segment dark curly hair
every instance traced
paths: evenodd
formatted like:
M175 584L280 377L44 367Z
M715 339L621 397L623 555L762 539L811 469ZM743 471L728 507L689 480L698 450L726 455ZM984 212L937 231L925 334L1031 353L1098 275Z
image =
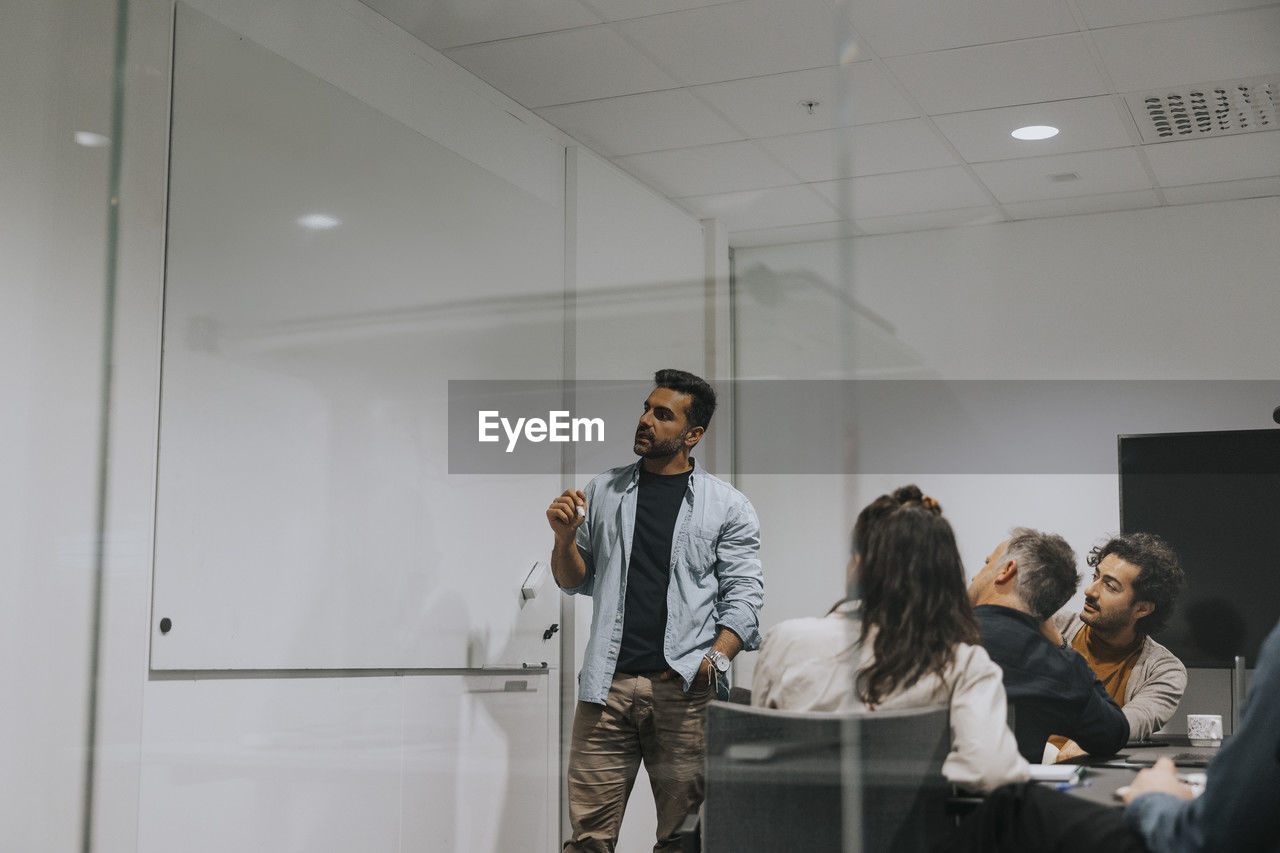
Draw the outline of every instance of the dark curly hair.
M1134 601L1148 601L1154 605L1154 611L1137 621L1136 629L1144 634L1153 634L1165 626L1172 615L1174 605L1186 577L1177 555L1167 541L1158 535L1142 532L1118 534L1091 550L1086 560L1089 566L1096 569L1103 559L1112 554L1138 567L1140 571L1133 584Z

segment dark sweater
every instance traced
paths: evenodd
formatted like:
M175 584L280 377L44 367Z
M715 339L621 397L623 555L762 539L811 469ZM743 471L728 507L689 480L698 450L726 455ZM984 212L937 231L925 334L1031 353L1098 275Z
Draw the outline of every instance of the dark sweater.
M1031 763L1040 763L1048 736L1056 734L1070 738L1088 753L1102 756L1114 754L1127 742L1129 730L1127 719L1081 656L1073 650L1058 648L1040 633L1038 622L1030 614L997 605L980 605L973 610L982 634L982 642L990 657L1002 668L1004 687L1013 711L1013 729L1020 753Z

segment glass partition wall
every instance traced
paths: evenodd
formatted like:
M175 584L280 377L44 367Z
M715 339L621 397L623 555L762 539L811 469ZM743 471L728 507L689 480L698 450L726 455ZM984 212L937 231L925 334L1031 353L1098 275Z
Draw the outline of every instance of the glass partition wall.
M758 232L733 233L737 485L750 495L765 523L766 608L762 632L791 619L823 616L842 598L864 592L850 562L853 524L863 506L902 485L915 484L938 502L955 535L967 585L1015 525L1061 534L1075 551L1082 582L1063 610L1079 612L1090 573L1084 556L1121 528L1116 440L1122 434L1268 428L1279 390L1274 341L1252 317L1260 305L1274 307L1275 244L1262 236L1276 219L1280 136L1270 123L1151 134L1153 111L1194 77L1280 73L1280 49L1268 44L1249 60L1215 57L1193 45L1176 69L1160 65L1153 43L1184 44L1183 26L1153 8L1123 19L1099 4L1076 4L1083 17L1023 42L1009 30L1004 44L966 33L963 20L949 33L892 19L879 4L843 3L863 41L847 85L826 93L848 124L825 140L811 133L812 178L838 207L838 221L795 230L806 238L770 243ZM860 722L849 721L836 743L813 733L791 737L833 747L779 757L773 773L715 756L709 772L734 779L748 799L752 784L793 786L817 810L843 802L843 850L885 849L883 789L911 790L914 761L905 745L896 766ZM1231 682L1225 670L1192 669L1184 700L1164 730L1185 734L1187 712L1230 715ZM1070 41L1100 46L1102 78L1067 95L1066 66L1044 56L1023 66L1016 52ZM874 69L887 72L910 102L911 118L867 121ZM1058 137L1025 142L1014 130L1058 124ZM744 655L735 667L742 685L752 688L757 656ZM1246 158L1231 169L1215 170L1209 160L1227 150ZM798 150L802 140L778 138L767 143L777 153ZM1044 87L1019 77L1015 67L1045 73ZM1249 23L1242 17L1211 22L1238 33ZM1255 23L1276 35L1280 22L1270 11ZM752 825L762 832L788 832L771 820ZM840 683L855 692L856 667ZM814 778L827 778L839 792L823 791ZM1212 565L1186 565L1187 572L1213 572ZM772 665L765 686L779 691Z
M548 575L545 506L556 494L632 457L629 435L655 369L674 365L727 381L727 314L707 307L728 300L724 236L451 64L374 10L351 3L156 2L129 8L121 192L123 295L109 327L114 337L102 618L77 618L76 689L93 682L84 658L95 639L101 674L97 706L74 717L98 732L61 749L96 760L93 789L59 790L69 809L93 807L94 823L81 837L30 845L34 849L183 850L556 850L562 838L563 762L590 606L563 598ZM605 417L604 449L526 457L477 439L475 388L499 416L548 418L566 407ZM642 805L626 831L651 836ZM708 269L719 275L719 295L709 296ZM53 820L32 812L32 834ZM91 597L91 574L74 594Z
M547 575L549 499L635 457L628 442L653 370L677 366L708 377L723 401L698 460L747 494L761 519L766 602L759 629L824 612L849 594L852 520L874 497L913 482L942 505L969 580L1015 524L1061 533L1080 556L1118 525L1116 434L1264 427L1274 405L1277 193L1273 129L1165 139L1140 94L1229 79L1263 93L1280 67L1272 10L1222 8L1212 22L1252 45L1222 60L1175 48L1187 37L1168 13L1065 0L988 25L959 17L932 24L892 3L623 4L573 0L527 21L514 4L490 15L393 1L136 0L15 6L5 12L2 173L6 499L8 690L5 825L23 850L555 850L567 835L564 766L593 605L561 595ZM869 814L892 815L876 792L940 756L896 754L884 731L843 719L817 750L751 766L757 795L782 787L823 812L820 846L875 850ZM604 441L562 448L517 432L477 436L476 410L550 419L558 409L603 419ZM656 825L649 778L640 773L616 849L649 850ZM1216 712L1229 687L1220 672L1193 671L1183 710ZM601 37L618 66L605 74L571 44ZM1021 142L1010 130L1060 122L1058 141ZM755 690L756 652L734 660L734 686ZM744 781L739 769L712 760L709 787ZM1164 68L1160 55L1192 57L1186 67Z
M6 592L3 609L6 690L0 704L0 723L5 731L2 769L5 793L0 813L7 845L19 850L86 850L93 803L91 780L99 753L96 719L103 539L107 390L115 263L119 146L119 91L124 3L108 2L6 3L0 35L0 192L0 372L4 403L0 408L0 471L4 482L0 524Z

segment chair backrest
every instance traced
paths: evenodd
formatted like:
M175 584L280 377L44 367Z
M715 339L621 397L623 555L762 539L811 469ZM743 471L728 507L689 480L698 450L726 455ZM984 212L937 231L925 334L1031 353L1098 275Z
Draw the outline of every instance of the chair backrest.
M706 793L703 810L703 849L709 853L800 850L850 853L928 850L950 827L944 806L951 789L940 770L950 748L949 714L947 707L841 714L782 711L713 702L708 705Z

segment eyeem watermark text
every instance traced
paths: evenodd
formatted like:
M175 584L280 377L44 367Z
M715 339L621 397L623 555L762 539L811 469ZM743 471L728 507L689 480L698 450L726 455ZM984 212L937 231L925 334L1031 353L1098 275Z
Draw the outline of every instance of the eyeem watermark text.
M550 411L546 420L539 418L517 418L514 424L496 410L480 410L478 414L478 441L483 442L499 442L502 438L497 432L500 426L508 441L505 452L512 453L522 434L526 441L537 443L545 441L558 442L604 442L604 420L600 418L574 418L569 411Z

